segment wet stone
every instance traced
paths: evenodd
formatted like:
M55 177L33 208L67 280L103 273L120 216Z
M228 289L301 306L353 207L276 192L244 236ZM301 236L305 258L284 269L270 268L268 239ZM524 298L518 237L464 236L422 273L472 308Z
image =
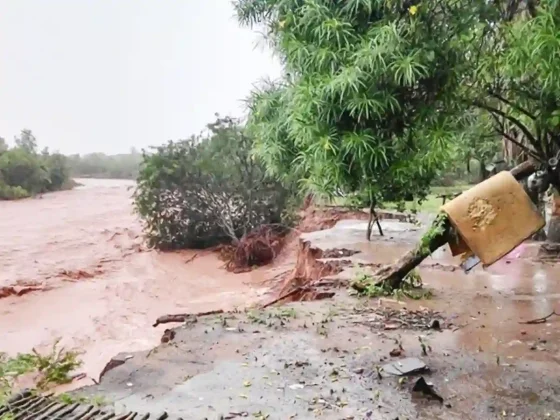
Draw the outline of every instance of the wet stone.
M428 366L420 359L411 357L412 358L406 358L383 365L383 372L390 375L401 376L410 375L426 371Z

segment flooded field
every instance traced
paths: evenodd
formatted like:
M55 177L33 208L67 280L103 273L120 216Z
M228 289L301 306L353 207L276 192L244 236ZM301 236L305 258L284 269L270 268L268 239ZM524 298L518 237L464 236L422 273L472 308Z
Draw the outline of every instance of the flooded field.
M74 190L47 194L40 198L0 203L0 333L2 340L0 351L11 353L30 351L32 347L48 347L59 337L66 348L76 348L84 352L84 372L95 379L110 358L121 351L146 350L158 344L164 327L152 328L154 320L163 314L219 308L232 308L256 301L262 293L261 284L270 274L267 269L236 275L230 274L222 269L223 262L213 253L192 251L165 254L145 249L140 236L140 226L132 212L131 195L132 182L109 180L80 180L83 186Z

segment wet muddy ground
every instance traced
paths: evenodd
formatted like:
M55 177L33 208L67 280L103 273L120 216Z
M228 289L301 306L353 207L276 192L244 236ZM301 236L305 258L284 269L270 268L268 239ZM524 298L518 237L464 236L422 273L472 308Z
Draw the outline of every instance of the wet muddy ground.
M557 418L560 407L554 357L542 357L539 351L519 357L509 350L507 343L496 353L491 346L473 351L461 345L476 333L457 330L447 314L411 314L408 325L396 321L408 318L401 312L393 318L383 318L391 310L377 301L364 302L340 296L335 302L317 302L299 303L269 310L202 318L177 330L173 341L147 353L120 356L127 362L108 373L99 386L81 391L81 395L104 396L119 410L166 411L172 416L193 419L235 418L259 413L272 419L302 418L365 419L423 418L428 419L483 419L513 417L528 419ZM430 370L403 378L386 374L382 369L385 364L406 357L420 358ZM420 376L433 385L438 394L444 399L443 404L410 391ZM425 329L433 316L441 321L442 332ZM545 344L548 352L553 352L556 344ZM541 334L544 328L538 327L530 334ZM518 337L528 346L529 338ZM419 337L427 348L425 355Z
M334 228L303 234L301 245L284 254L273 266L242 274L229 274L215 254L190 252L165 254L144 249L131 207L128 186L122 182L92 181L83 188L15 203L0 203L0 267L0 283L7 296L0 299L0 332L3 338L0 350L13 353L51 344L56 337L64 337L63 345L84 350L85 370L94 379L113 355L125 362L107 373L100 384L77 392L105 397L120 410L163 411L182 419L254 417L259 418L368 418L485 419L511 417L526 419L560 418L560 396L557 375L560 356L559 335L560 317L554 316L537 325L519 323L551 313L560 301L560 266L535 260L538 244L526 244L487 270L477 268L467 276L458 269L448 250L440 250L422 264L420 273L433 298L425 300L361 299L347 295L348 282L378 265L389 263L413 246L423 229L411 224L383 221L385 236L365 241L365 222L340 220ZM167 325L150 326L162 314L243 308L270 298L269 289L280 290L283 285L272 282L295 266L296 271L325 281L337 294L331 299L198 318L174 329L174 339L156 347ZM444 399L443 405L410 392L419 375L404 379L387 375L379 368L389 361L418 356L431 370L421 374ZM442 325L442 332L425 328L435 318ZM322 269L332 263L340 270Z
M107 373L100 385L83 391L90 395L101 395L111 399L118 410L167 411L170 415L184 418L236 418L246 415L267 418L393 419L397 418L460 419L520 418L525 419L560 418L560 390L557 379L559 356L559 317L553 316L545 322L533 325L519 323L546 315L554 309L560 297L558 283L559 267L534 261L537 244L526 244L498 264L485 271L479 268L467 276L456 268L446 249L424 262L420 270L426 286L435 295L428 300L360 299L349 296L345 285L357 275L369 269L368 264L388 263L412 245L422 230L412 225L385 222L387 237L368 242L363 239L363 222L342 220L332 229L306 234L302 238L327 258L319 258L319 263L331 263L339 249L345 266L342 272L325 276L329 281L338 280L337 294L330 300L294 303L279 307L193 319L175 330L175 339L149 352L119 355L124 364ZM404 379L384 374L383 364L415 356L426 363L430 371ZM444 401L433 401L410 391L420 376L433 385ZM435 318L439 321L442 332L427 328Z

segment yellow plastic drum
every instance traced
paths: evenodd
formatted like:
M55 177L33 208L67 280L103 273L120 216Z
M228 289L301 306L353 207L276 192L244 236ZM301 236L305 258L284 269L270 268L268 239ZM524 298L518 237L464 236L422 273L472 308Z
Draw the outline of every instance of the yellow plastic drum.
M522 187L508 171L503 171L466 191L451 201L447 203L441 208L448 216L459 235L458 240L451 240L450 245L453 255L473 253L480 259L484 266L489 266L504 256L533 234L545 226L545 221Z

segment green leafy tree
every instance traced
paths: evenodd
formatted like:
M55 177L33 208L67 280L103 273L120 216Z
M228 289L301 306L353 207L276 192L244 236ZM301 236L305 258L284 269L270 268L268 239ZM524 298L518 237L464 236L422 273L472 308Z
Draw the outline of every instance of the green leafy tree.
M249 231L261 225L281 222L283 213L289 201L288 191L276 181L267 176L261 163L251 155L252 139L246 135L244 129L236 119L218 117L214 123L208 125L208 134L176 142L170 142L145 154L134 196L136 209L144 221L145 232L151 245L162 249L207 247L218 243L235 242Z
M493 129L491 121L487 115L481 114L480 110L473 109L465 112L462 118L464 127L457 135L457 150L456 161L462 162L466 162L466 168L468 173L473 173L472 162L473 160L478 162L478 181L483 181L491 174L496 171L498 166L505 166L502 157L502 143L498 134Z
M357 0L342 2L322 0L238 0L234 2L241 24L265 27L268 41L283 63L285 71L281 81L267 84L253 94L249 101L250 112L249 127L256 140L256 153L265 163L270 172L281 178L297 178L307 190L330 196L338 190L346 194L356 193L373 202L425 197L431 182L448 161L456 131L461 128L457 115L465 106L456 98L470 59L465 55L473 28L487 3L481 1L463 2L436 1L419 3L398 1L384 2Z
M32 154L23 148L17 147L7 151L0 156L0 170L3 180L8 186L15 187L21 187L30 194L41 193L48 179L48 172L42 167L38 156Z
M557 158L560 146L560 69L555 58L560 50L560 3L556 0L541 0L537 5L533 2L496 24L492 33L482 40L481 44L485 44L481 55L480 64L471 83L468 84L467 99L475 107L485 112L488 118L492 121L495 132L541 165L542 169L547 169L552 176L551 180L556 186L560 185L556 164L549 160Z
M250 101L250 126L257 139L257 150L271 171L280 175L292 171L312 189L328 193L336 188L352 191L366 191L370 196L385 199L391 195L404 197L409 190L421 195L448 158L450 145L466 131L464 113L471 110L483 110L479 117L495 120L495 133L516 142L512 130L522 134L534 146L526 151L546 164L555 137L556 83L554 59L557 55L557 1L435 1L431 2L350 0L345 2L325 0L237 0L235 4L241 23L263 27L272 47L282 60L285 70L283 79L255 93ZM450 226L446 218L440 215L418 245L392 266L380 270L375 277L392 288L398 287L405 276L433 251L447 242ZM526 176L533 169L530 164L514 170L516 177ZM514 96L504 96L504 91L517 92ZM535 109L524 103L536 100ZM485 152L479 143L472 146Z
M69 184L70 176L70 171L67 157L59 153L50 154L44 155L44 164L48 171L49 175L47 189L49 191L54 191L64 189Z
M23 149L30 154L37 154L37 143L36 139L31 130L27 129L22 129L19 137L15 137L15 142L16 146Z
M142 154L138 152L133 148L128 154L107 155L103 153L94 153L82 155L73 155L68 157L69 164L72 175L78 177L91 178L135 179L138 176L140 164L142 161Z
M0 137L0 155L5 152L9 149L9 147L4 138Z
M37 141L30 130L22 130L20 137L16 138L16 147L9 148L4 142L0 142L0 199L19 199L46 192L70 188L73 186L69 173L67 158L61 154L57 153L51 154L46 147L41 153L37 153Z

